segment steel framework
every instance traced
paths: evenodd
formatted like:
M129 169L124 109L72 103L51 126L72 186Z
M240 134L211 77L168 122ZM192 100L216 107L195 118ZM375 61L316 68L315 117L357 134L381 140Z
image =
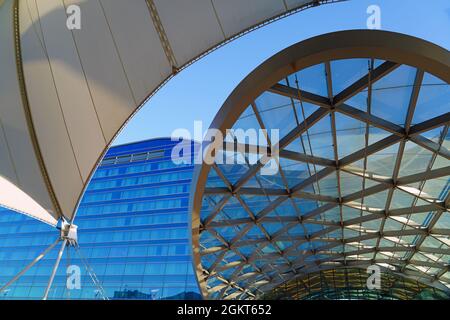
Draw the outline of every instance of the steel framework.
M290 104L293 126L275 145L266 137L264 148L255 148L244 141L235 142L235 150L246 163L239 166L227 166L217 163L209 166L205 163L196 171L194 188L191 198L194 265L202 292L207 298L246 299L258 297L281 285L314 272L332 269L355 267L364 268L375 263L386 271L448 292L450 285L449 267L450 247L450 195L448 190L450 171L450 152L446 143L450 121L448 109L423 121L413 121L421 90L431 84L424 82L424 76L438 75L442 92L447 93L450 80L450 55L448 51L421 40L393 33L373 31L349 31L321 36L295 45L276 55L259 67L240 84L227 100L211 126L222 131L238 127L244 118L252 117L259 129L274 129L261 106L260 97L266 94L285 97ZM376 115L373 111L380 102L373 98L377 91L397 89L376 87L380 82L388 83L406 68L413 70L414 75L407 86L409 91L402 121L398 123ZM356 79L343 79L349 83L337 93L334 87L333 60L367 59L367 72ZM358 122L364 146L342 156L345 140L339 129L343 116ZM327 95L323 95L303 89L297 77L301 70L320 65ZM311 142L311 136L324 133L315 128L328 119L332 157L315 156ZM260 173L268 156L277 161L278 175L271 180ZM381 173L368 165L381 154L385 165L391 163L391 174ZM307 176L293 177L285 164L304 164ZM406 155L406 151L430 154L425 164L417 165L418 160ZM249 158L260 150L269 149L269 153L260 154L257 163L250 163ZM409 201L407 206L394 205L400 195ZM425 191L427 182L439 190L432 195ZM360 181L357 190L348 190L351 179ZM366 106L355 105L356 97L364 96ZM305 104L316 107L308 116L304 114ZM384 134L374 142L373 130L378 130ZM300 141L296 150L291 147L295 141ZM314 205L308 209L304 201ZM407 171L407 167L414 166L415 170ZM360 212L355 217L348 212ZM299 113L303 110L303 122Z

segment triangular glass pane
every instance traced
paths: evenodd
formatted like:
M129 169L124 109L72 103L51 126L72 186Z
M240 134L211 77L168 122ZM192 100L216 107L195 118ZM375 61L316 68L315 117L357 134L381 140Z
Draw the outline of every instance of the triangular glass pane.
M441 126L428 131L422 133L421 136L422 136L436 143L440 143L441 137L446 126Z
M290 188L296 185L310 176L311 165L305 163L301 163L286 159L281 159L280 163L282 163L281 165L286 179Z
M260 126L256 117L254 113L249 113L249 115L245 116L241 116L235 123L233 126L233 129L241 129L245 130L249 129L256 130L256 131L260 129ZM238 142L242 142L244 141L240 141Z
M346 246L342 245L338 245L334 247L329 250L336 253L340 253L344 252L344 247Z
M204 230L200 235L200 240L202 244L206 247L220 246L222 243L216 238L207 230Z
M439 178L427 180L422 190L421 196L425 198L437 199L438 200L443 201L448 196L450 189L450 175L448 175L441 178Z
M265 181L267 180L262 180L258 178L255 176L252 177L243 185L247 188L253 188L258 189L262 187L265 188L273 188L271 187L277 188L277 185L275 185L271 182Z
M262 225L266 232L271 236L275 235L274 234L285 226L285 224L280 222L277 222L273 223L265 223Z
M425 247L439 247L442 243L438 240L432 236L427 236L429 237L426 237L422 245Z
M384 226L383 231L390 231L406 229L411 229L411 227L406 226L400 222L390 218L386 218Z
M223 180L220 177L214 169L215 168L211 168L209 173L206 185L207 188L216 187L227 187Z
M391 200L390 207L388 208L392 209L405 208L410 207L415 203L416 199L417 198L409 194L398 189L395 189Z
M368 96L368 92L367 90L363 90L357 94L346 101L345 104L365 112L367 112L367 106L368 106L367 102Z
M310 103L302 101L301 102L297 101L295 103L295 109L296 121L300 124L304 122L313 112L317 111L320 107Z
M303 226L306 230L308 235L314 234L318 232L328 228L329 227L317 224L304 223Z
M386 203L387 193L388 195L388 190L386 190L369 196L368 197L364 197L364 204L372 208L384 208Z
M341 196L344 197L353 193L361 191L363 186L363 178L359 176L342 171L339 172L340 176Z
M444 140L442 144L442 146L446 148L448 150L450 150L450 130L448 130Z
M289 76L288 77L288 81L291 87L297 88L297 80L298 82L298 87L302 90L316 94L326 97L327 95L327 88L325 68L325 64L317 64L302 70Z
M345 171L348 171L348 174L352 174L349 172L355 172L352 175L359 177L361 179L361 187L365 189L366 189L379 183L379 182L372 180L368 175L372 173L368 169L366 164L366 169L364 169L364 165L365 165L364 159L362 159L352 163L349 165L344 167ZM363 175L365 174L367 175L364 179ZM371 177L374 178L376 177Z
M299 198L294 198L292 199L300 212L300 213L302 216L309 213L314 210L318 208L319 205L317 201L307 199Z
M368 212L364 210L354 208L344 207L346 206L342 207L342 215L344 219L344 221L348 221L354 219L366 216L374 215L373 214L372 212Z
M354 230L346 228L344 228L344 238L348 238L357 237L361 235L361 231ZM352 249L351 251L353 251Z
M305 144L307 143L307 139L306 141L302 138L304 137L299 137L295 139L283 149L303 154L305 153Z
M301 244L297 246L296 251L307 251L312 250L314 249L313 244L312 242L305 242L301 243Z
M255 250L255 246L251 245L246 245L248 246L242 246L236 249L239 251L239 252L245 256L250 256Z
M278 129L280 139L296 127L297 124L291 99L283 96L266 91L255 100L255 102L264 125L267 130L272 129Z
M404 245L414 245L416 242L418 238L418 236L416 235L412 235L410 236L404 236L400 237L401 239L401 244Z
M385 177L389 178L392 176L395 163L397 157L399 144L395 144L371 155L367 159L367 173L374 173L381 176L381 177Z
M387 61L380 59L374 59L374 68L376 68L385 62Z
M432 158L432 152L425 149L410 141L408 141L405 145L399 173L400 177L406 176L426 171L429 165Z
M335 60L331 62L331 69L333 88L333 94L336 95L367 74L370 62L370 59L360 58L362 59L349 59Z
M228 278L239 268L236 266L222 271L221 272L221 276L226 277L224 278Z
M305 192L312 194L317 194L319 189L317 182L315 182L303 188L302 191ZM317 179L316 181L318 181Z
M277 217L292 216L296 216L298 215L296 210L293 206L291 201L287 200L285 200L267 215L267 217Z
M328 117L324 117L311 127L308 132L303 134L302 137L304 142L304 146L306 150L306 154L320 157L330 159L334 159L334 153L332 136L330 118Z
M263 254L268 254L278 252L277 248L272 244L268 244L268 245L264 247L264 248L260 250Z
M290 236L301 236L305 235L305 231L304 227L303 227L299 224L288 230L287 235Z
M239 117L239 119L243 118L247 118L247 117L255 115L254 114L254 113L252 105L249 105Z
M413 124L417 124L443 114L450 110L450 86L440 79L428 73L425 73L422 84L420 89L418 98L413 118Z
M319 216L318 215L316 220L318 220L330 222L340 222L341 220L340 213L340 209L338 206L334 208L326 211ZM347 210L345 209L347 208L343 208L343 211Z
M434 200L430 195L419 189L419 187L412 187L408 185L409 186L399 186L398 189L403 191L405 193L409 194L414 197L416 197L414 205L417 206L429 205L432 200Z
M274 175L273 172L269 172L272 174L262 174L260 171L256 176L256 178L263 187L264 188L265 188L286 189L285 180L282 176L280 171L278 170Z
M270 204L270 200L264 195L265 196L247 195L239 195L242 201L244 202L254 215L256 215ZM247 216L248 218L248 213Z
M337 178L337 174L333 173L319 180L316 184L315 193L318 194L332 197L337 198L339 197L338 183Z
M237 227L233 226L224 226L226 227L216 228L215 227L216 232L223 238L227 241L229 242L230 241L238 234L239 230Z
M255 225L247 232L243 238L243 239L262 238L264 237L264 235L261 230L257 225Z
M203 196L202 203L201 213L201 217L204 218L208 216L214 208L216 205L223 197L222 195L209 195L207 196Z
M339 158L340 159L361 149L365 148L365 140L366 124L360 121L350 117L343 115L337 112L335 115L336 122L337 146Z
M342 209L343 220L346 221L347 221L367 215L372 214L365 211L358 209L352 208L345 206L343 206Z
M376 246L377 242L377 239L370 239L366 240L360 241L360 243L366 246L372 247Z
M370 230L375 231L379 231L381 226L381 219L376 219L374 220L373 220L361 223L361 227L367 230L368 231Z
M372 114L378 117L402 126L405 124L406 116L411 97L412 89L414 82L416 73L416 69L406 65L402 65L375 83L373 84L372 101Z
M256 178L259 182L264 188L268 188L285 189L285 185L284 180L281 175L279 169L277 173L276 171L276 174L261 174L261 171L257 173Z
M248 165L244 164L217 164L217 165L223 174L228 180L230 183L234 185L242 176L246 174L249 169Z
M441 156L437 155L435 158L432 168L432 170L434 170L450 166L450 160Z
M215 216L214 221L228 220L229 219L247 218L249 215L236 199L233 197L228 200L228 201L223 207L217 215Z
M416 213L412 215L409 216L409 219L416 224L421 226L425 226L427 222L433 214L428 212L423 212L421 213Z
M382 247L391 247L396 244L397 244L397 242L393 242L387 239L383 238L381 240L380 238L379 246Z
M391 135L393 135L392 134L382 129L376 127L370 126L369 129L369 140L368 144L369 146Z
M437 222L434 227L436 228L445 229L450 229L450 213L446 211L444 211Z
M323 235L321 235L321 238L325 239L328 238L334 238L338 239L342 238L342 229L335 229L332 231L330 231ZM328 228L327 232L329 230Z

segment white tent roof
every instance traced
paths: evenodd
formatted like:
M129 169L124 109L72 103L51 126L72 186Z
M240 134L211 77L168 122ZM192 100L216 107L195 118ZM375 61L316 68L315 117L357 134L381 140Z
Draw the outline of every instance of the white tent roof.
M69 219L73 217L80 196L99 160L118 131L143 102L177 71L219 45L257 26L288 13L320 3L333 1L290 0L38 0L5 0L0 2L0 174L33 198L56 219L62 215ZM73 3L81 7L81 30L68 30L66 8ZM37 210L25 202L9 203L9 207L33 215L37 215ZM54 223L50 217L47 222Z

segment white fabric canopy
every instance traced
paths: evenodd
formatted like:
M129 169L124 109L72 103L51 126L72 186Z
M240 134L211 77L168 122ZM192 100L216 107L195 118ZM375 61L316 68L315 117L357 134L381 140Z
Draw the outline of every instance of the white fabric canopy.
M78 201L96 165L117 132L142 103L176 72L205 53L251 28L293 11L326 1L297 0L40 0L0 0L0 174L29 195L55 218L63 216L70 220L74 215ZM81 30L68 30L66 8L73 4L79 5L81 10ZM17 201L7 206L42 219L38 210Z
M0 203L2 207L13 210L17 211L26 215L28 215L28 213L32 213L32 217L41 221L49 224L54 226L57 224L57 220L48 212L40 205L29 196L6 179L0 176L0 188L3 192L0 192Z

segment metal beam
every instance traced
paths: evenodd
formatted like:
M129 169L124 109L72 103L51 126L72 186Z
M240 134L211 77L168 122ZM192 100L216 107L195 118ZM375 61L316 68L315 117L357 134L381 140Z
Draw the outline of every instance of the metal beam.
M369 81L369 74L367 74L343 90L334 97L334 103L336 107L341 104L355 95L367 88ZM371 83L374 83L400 66L401 65L393 62L386 61L371 72L370 79Z
M444 177L450 175L450 166L440 168L411 175L402 177L397 180L397 184L400 185L406 185L425 180L429 180Z
M327 109L331 109L331 104L330 100L322 96L302 90L299 90L295 88L281 84L277 83L267 90L270 92L274 93L290 98L313 104Z
M314 112L306 119L301 123L293 129L280 140L279 145L279 150L283 149L287 146L298 137L300 136L316 123L329 113L327 109L320 108Z
M284 149L279 152L280 157L300 162L308 163L328 167L336 167L336 163L332 160L327 159L302 153L300 153Z
M441 115L412 126L409 132L410 137L411 136L415 136L422 133L444 125L449 125L450 123L450 112L446 113Z
M396 135L402 137L405 135L405 129L402 127L386 120L373 115L353 107L346 104L342 104L336 107L336 111L343 114L372 126L379 128Z
M411 141L424 148L445 158L450 161L450 152L448 149L441 145L420 135L415 135L417 136L413 136L409 137Z

